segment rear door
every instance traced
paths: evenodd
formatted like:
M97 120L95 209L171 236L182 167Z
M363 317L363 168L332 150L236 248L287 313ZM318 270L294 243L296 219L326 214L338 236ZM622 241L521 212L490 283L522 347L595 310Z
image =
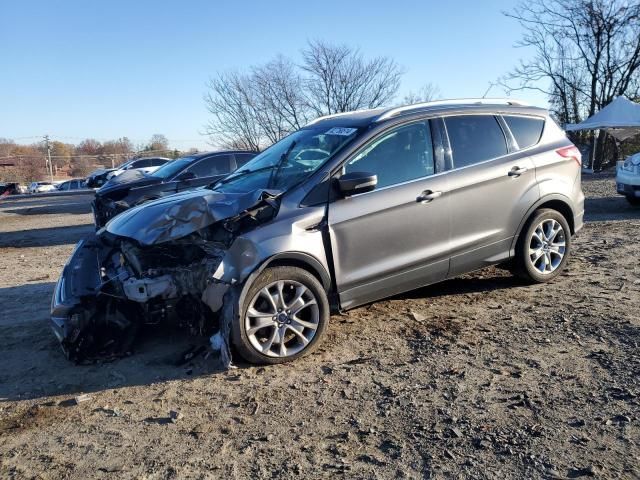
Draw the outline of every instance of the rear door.
M444 279L448 273L449 214L446 175L438 174L434 157L434 145L429 122L421 121L389 130L370 141L345 163L342 172L367 172L377 174L378 184L375 190L346 198L340 198L330 203L328 209L328 222L337 286L342 307L347 308Z
M535 167L531 158L525 153L517 151L517 145L499 117L493 115L481 114L477 115L460 115L444 117L444 121L452 155L452 163L449 175L449 190L452 219L451 230L451 260L450 277L508 259L511 242L524 215L539 197L539 190L536 180Z
M179 191L211 184L214 181L224 177L231 171L234 164L234 160L232 154L221 154L199 160L185 170L185 172L192 172L196 177L194 178L179 182L178 187Z

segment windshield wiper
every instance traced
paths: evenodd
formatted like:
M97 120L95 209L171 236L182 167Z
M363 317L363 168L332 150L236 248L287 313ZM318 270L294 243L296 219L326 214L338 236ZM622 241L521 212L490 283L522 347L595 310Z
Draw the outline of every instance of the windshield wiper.
M273 188L272 184L272 180L278 176L280 170L287 159L289 155L297 143L294 139L289 147L281 156L275 169L271 174L268 181L267 185L269 188Z

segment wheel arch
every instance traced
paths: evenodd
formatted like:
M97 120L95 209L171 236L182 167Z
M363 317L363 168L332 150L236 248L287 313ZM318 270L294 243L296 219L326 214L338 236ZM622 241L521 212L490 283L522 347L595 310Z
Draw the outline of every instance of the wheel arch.
M307 271L313 275L322 285L326 292L330 291L332 283L331 278L329 274L319 260L308 254L301 252L282 252L270 257L259 266L249 277L254 277L260 274L266 267L286 266L297 267Z
M575 234L575 223L574 212L570 205L570 201L568 197L558 194L552 194L540 198L527 212L524 216L513 238L510 251L510 255L512 258L515 254L515 250L517 242L523 230L536 211L543 208L548 208L557 211L564 216L569 225L571 234Z

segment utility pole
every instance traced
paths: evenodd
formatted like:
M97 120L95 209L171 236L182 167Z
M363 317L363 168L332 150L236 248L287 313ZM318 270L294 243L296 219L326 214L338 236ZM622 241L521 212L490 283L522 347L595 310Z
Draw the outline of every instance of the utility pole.
M53 172L50 149L51 149L49 142L49 134L44 136L47 153L46 164L48 172L50 176L50 180L53 185Z

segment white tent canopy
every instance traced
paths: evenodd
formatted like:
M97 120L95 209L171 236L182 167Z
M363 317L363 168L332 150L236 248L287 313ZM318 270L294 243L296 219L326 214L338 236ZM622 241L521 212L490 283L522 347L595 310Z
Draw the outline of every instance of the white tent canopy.
M568 131L587 130L604 130L620 141L630 138L637 134L640 134L640 104L635 103L622 96L619 96L609 104L591 117L578 124L567 124L564 129Z

